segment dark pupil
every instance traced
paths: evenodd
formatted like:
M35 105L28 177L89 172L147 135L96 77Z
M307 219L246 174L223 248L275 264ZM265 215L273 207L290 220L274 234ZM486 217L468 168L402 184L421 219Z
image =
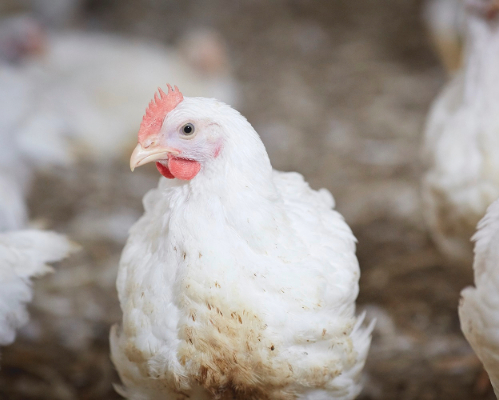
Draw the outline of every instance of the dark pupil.
M183 129L184 133L189 134L192 132L192 126L190 125L185 125Z

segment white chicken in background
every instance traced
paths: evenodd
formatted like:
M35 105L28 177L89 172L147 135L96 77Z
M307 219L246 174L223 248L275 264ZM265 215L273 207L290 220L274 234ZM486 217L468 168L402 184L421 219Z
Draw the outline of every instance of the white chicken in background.
M477 355L482 362L491 380L495 393L499 398L499 201L495 201L489 208L486 215L478 225L478 230L474 237L475 242L475 258L474 262L475 286L464 289L461 294L462 298L459 307L459 314L463 333Z
M433 46L448 73L454 73L459 69L462 63L462 54L465 31L465 15L464 0L426 0L424 4L423 17L426 26Z
M372 327L361 327L363 318L355 318L355 306L360 272L355 253L355 238L340 214L332 209L334 201L328 190L313 191L299 174L274 171L262 142L248 121L232 108L214 99L184 97L178 90L169 88L168 95L162 92L151 102L142 122L137 145L130 160L131 169L153 161L162 175L158 188L149 192L144 198L145 214L132 228L120 262L117 287L123 314L122 327L114 326L110 337L112 358L123 382L122 394L131 399L352 399L361 391L360 376L368 351Z
M39 82L26 69L26 63L33 57L39 56L44 46L44 36L42 28L36 20L27 16L18 16L2 20L0 24L0 184L0 231L19 229L26 225L28 216L25 201L35 169L51 165L65 164L69 161L68 149L61 140L54 138L56 120L36 127L38 135L44 139L39 143L32 143L23 132L27 131L25 125L30 115L37 106L37 86Z
M46 264L59 261L66 257L77 247L63 236L53 232L33 230L24 230L0 233L0 345L4 346L14 342L16 329L25 324L29 318L26 308L27 303L31 301L33 293L31 279L42 276L53 269Z
M227 52L223 40L214 32L207 30L192 32L177 49L143 41L105 34L69 31L48 34L36 19L24 15L7 18L0 23L0 176L0 231L22 228L28 222L25 202L35 170L69 166L80 160L103 164L125 155L135 145L131 133L137 130L141 115L138 111L156 88L157 82L165 76L173 77L184 85L188 93L200 93L206 96L215 96L234 103L238 102L237 86L231 75Z
M225 47L222 39L212 32L204 31L188 38L189 46L197 45L206 52L199 51L196 60L187 52L151 42L108 34L68 31L48 35L45 54L25 66L31 77L35 77L38 83L38 106L31 109L22 133L28 142L44 143L44 125L57 123L58 140L68 143L72 151L70 156L101 163L124 156L134 143L128 140L138 128L137 123L141 116L138 111L148 99L160 80L167 76L183 84L189 94L199 93L210 98L216 96L225 101L238 103L237 86L231 74Z
M424 153L428 169L423 179L422 187L425 217L437 246L452 262L469 265L472 259L472 245L470 239L480 218L484 215L487 208L499 195L499 19L496 12L499 8L498 0L468 0L468 28L465 63L462 70L456 75L433 104L427 123L424 141Z

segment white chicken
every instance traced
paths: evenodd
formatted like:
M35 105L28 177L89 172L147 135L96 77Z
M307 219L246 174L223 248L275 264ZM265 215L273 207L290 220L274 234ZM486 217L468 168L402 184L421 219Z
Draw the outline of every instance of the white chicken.
M191 47L196 43L204 49L209 48L205 55L200 49L198 59L182 51L156 43L108 34L71 31L48 34L45 55L32 60L24 68L30 80L37 82L37 105L31 109L21 130L26 141L43 145L48 131L71 148L70 157L78 157L100 163L123 156L134 144L131 133L137 130L141 115L138 111L149 100L151 92L155 90L158 80L165 76L171 76L186 87L186 93L199 93L210 97L215 96L229 102L238 102L237 86L231 75L222 39L212 32L202 32L189 38L188 42ZM51 129L45 129L48 123Z
M43 32L39 23L31 17L21 16L4 19L0 23L0 188L0 231L19 229L26 225L28 214L25 201L35 169L66 164L70 161L69 148L58 135L58 118L40 120L37 126L30 123L30 117L39 105L39 80L29 67L29 60L41 53L44 43ZM38 139L35 143L28 132L35 129Z
M232 77L223 40L213 31L195 31L185 38L186 43L179 50L153 43L106 34L70 31L48 34L36 20L28 16L13 16L0 22L0 193L0 230L20 229L26 225L28 216L25 201L35 171L60 166L68 166L81 159L101 164L120 157L135 145L131 133L136 131L141 115L138 111L149 98L159 79L166 75L174 77L186 87L187 92L219 97L230 102L238 102L237 85ZM181 49L191 49L188 53Z
M470 265L472 257L472 245L470 240L477 223L488 207L499 195L499 23L496 12L499 8L498 0L468 0L468 31L465 63L462 70L452 80L433 104L427 124L424 142L425 155L428 168L422 183L425 216L436 244L448 258L463 265Z
M122 394L131 399L354 399L361 389L360 376L368 351L372 327L361 327L363 318L355 318L355 306L360 272L355 253L355 238L340 214L333 210L334 201L328 190L312 191L300 174L273 171L262 142L248 121L232 108L214 99L184 97L176 88L162 93L151 102L142 122L137 145L130 160L131 169L154 160L163 177L157 189L150 191L144 198L145 214L132 228L120 262L117 287L123 314L122 327L114 326L110 336L112 357L123 383Z
M20 327L27 322L28 318L26 307L27 303L31 301L32 295L31 279L45 274L53 270L46 263L57 262L69 255L77 247L63 236L53 232L33 230L23 230L4 233L0 233L0 346L8 345L14 341L16 329Z
M475 258L473 267L475 276L475 287L469 287L463 290L459 310L462 331L483 364L491 380L495 393L499 398L499 258L499 201L495 201L489 208L486 215L478 225L478 230L474 237L475 242Z
M22 228L27 224L28 214L26 203L26 198L36 169L43 169L49 166L64 165L69 162L68 147L61 141L51 135L49 121L36 133L41 137L46 131L45 142L37 143L23 135L21 126L26 120L31 106L37 103L29 84L21 77L17 68L6 65L0 65L0 114L0 232Z

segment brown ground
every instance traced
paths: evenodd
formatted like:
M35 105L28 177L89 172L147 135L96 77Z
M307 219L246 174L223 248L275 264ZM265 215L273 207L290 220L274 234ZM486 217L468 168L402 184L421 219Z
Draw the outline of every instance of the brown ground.
M420 19L420 2L416 0L364 0L302 1L227 0L170 2L155 0L91 1L78 21L81 26L153 37L171 43L185 30L203 25L217 27L227 39L244 98L243 112L261 133L276 168L302 172L314 188L326 187L332 191L341 211L359 239L358 254L362 270L358 307L379 319L366 371L366 387L361 399L428 400L494 399L478 362L461 335L456 311L460 290L470 282L471 272L445 266L431 243L423 224L417 186L421 172L418 155L423 124L430 103L446 79L427 43ZM63 263L57 274L38 283L30 324L24 329L15 344L2 350L2 370L0 374L0 399L118 399L110 384L118 380L109 359L107 337L110 324L120 319L114 287L114 276L124 236L110 234L104 239L82 229L82 212L98 221L101 216L114 213L135 219L141 212L140 196L158 180L152 169L130 173L125 160L105 169L85 164L76 169L38 177L30 202L33 217L47 226L68 233L84 246L82 253Z

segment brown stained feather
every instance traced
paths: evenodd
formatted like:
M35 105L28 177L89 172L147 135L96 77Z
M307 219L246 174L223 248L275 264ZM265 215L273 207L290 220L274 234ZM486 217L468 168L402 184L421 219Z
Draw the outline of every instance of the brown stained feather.
M186 368L187 373L195 383L201 386L217 400L253 400L289 400L296 399L296 395L283 389L292 383L293 378L292 373L287 364L276 361L276 351L270 351L271 343L266 346L261 342L266 327L257 316L245 310L240 311L230 310L230 306L223 304L215 304L211 301L206 303L205 313L198 311L196 328L186 325L179 327L183 341L178 353ZM268 354L264 360L260 352L253 350L265 347Z
M186 374L197 384L203 387L216 400L292 400L298 398L292 388L298 381L305 386L323 388L334 377L339 375L342 371L331 366L318 367L297 376L290 363L280 360L278 347L266 339L266 325L254 314L247 310L234 310L233 305L225 304L211 299L205 305L204 311L198 309L196 327L187 324L180 326L180 337L185 341L179 346L178 356L185 361ZM322 329L322 338L336 344L348 347L352 345L347 333L339 338L326 337L326 330Z
M250 309L237 308L236 304L225 302L222 297L218 298L209 297L199 302L185 301L187 318L178 327L181 342L176 353L183 368L181 376L165 369L161 376L153 375L148 365L148 361L152 355L147 351L137 349L131 340L124 351L129 360L136 364L144 378L152 378L148 383L160 390L176 394L172 398L186 399L185 394L197 386L203 388L212 400L294 400L298 397L295 392L296 386L324 388L329 381L341 373L339 361L332 360L328 364L309 369L295 368L287 361L281 358L281 347L268 338L267 325ZM317 333L321 340L325 340L332 346L342 346L352 358L351 363L355 362L355 352L351 351L352 344L349 335L351 329L347 329L341 336L333 335L322 328ZM197 291L188 285L184 291L185 299L196 298Z

